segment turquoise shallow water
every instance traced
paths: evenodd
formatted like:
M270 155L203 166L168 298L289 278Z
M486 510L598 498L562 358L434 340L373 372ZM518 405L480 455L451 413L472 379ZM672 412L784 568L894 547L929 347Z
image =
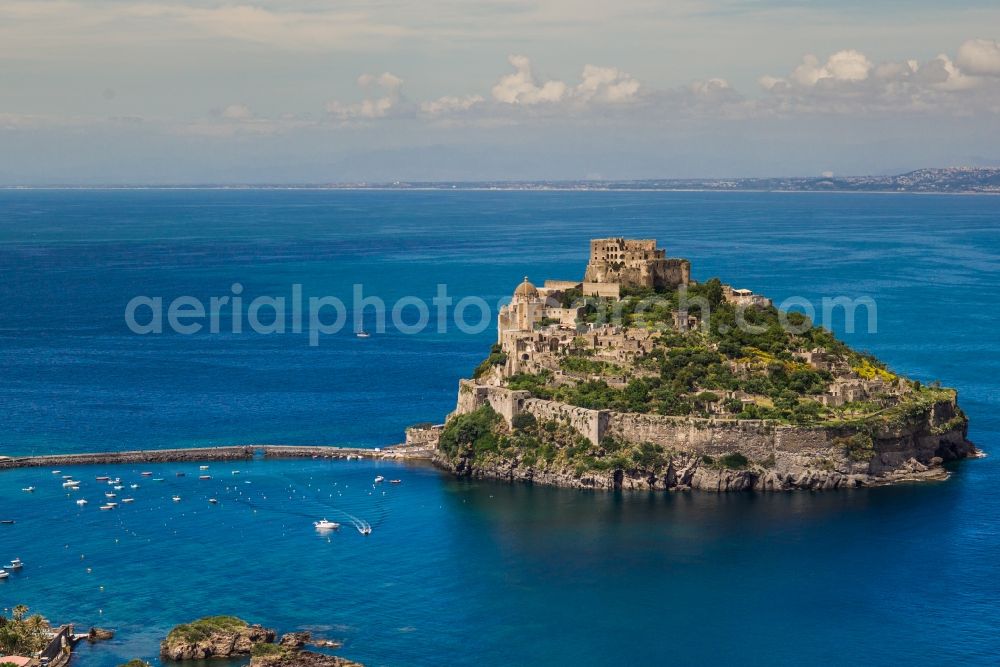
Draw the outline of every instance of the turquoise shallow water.
M18 555L29 565L0 586L0 608L23 602L55 619L117 628L114 642L80 650L77 664L110 666L132 656L155 658L157 641L174 624L205 613L236 613L286 631L306 627L346 642L342 654L370 664L614 664L651 661L777 663L993 663L1000 646L1000 581L996 458L960 463L947 483L849 492L760 496L606 494L452 481L428 469L367 462L290 461L211 464L212 480L200 482L196 465L151 467L165 482L143 481L133 466L69 469L84 485L69 498L49 470L22 470L0 474L0 518L17 518L15 526L0 526L0 560ZM409 293L429 298L441 282L454 294L500 298L527 272L534 281L580 275L591 235L656 236L671 255L691 258L696 278L717 275L774 297L871 296L879 303L879 333L847 336L903 373L956 386L972 422L970 437L990 453L1000 441L1000 342L996 334L1000 280L1000 199L981 197L640 193L4 192L0 200L0 452L17 453L257 442L381 445L399 440L407 423L438 418L454 406L456 382L482 358L494 332L405 335L391 329L364 342L344 332L311 349L303 336L134 336L123 324L122 310L132 295L219 295L239 280L248 295L283 294L296 281L309 293L349 296L353 282L389 301ZM140 483L135 503L112 513L97 511L103 473ZM367 539L347 527L325 540L310 522L346 513L373 524ZM373 489L375 474L404 481ZM72 501L81 495L92 501L82 512Z

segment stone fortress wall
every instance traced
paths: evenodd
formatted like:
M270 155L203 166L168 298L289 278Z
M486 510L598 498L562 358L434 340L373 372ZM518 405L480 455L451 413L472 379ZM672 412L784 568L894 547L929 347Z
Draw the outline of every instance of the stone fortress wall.
M759 420L721 419L618 412L606 410L594 410L531 397L529 392L476 384L473 380L461 380L457 408L451 416L468 413L488 403L511 427L514 416L523 413L531 414L541 422L552 420L571 425L596 446L607 436L633 443L649 442L679 453L717 456L732 453L739 453L754 461L811 458L819 456L841 456L844 444L837 439L855 433L850 427L834 428L823 426L794 426ZM872 470L891 469L911 457L930 459L945 439L964 440L964 434L939 432L941 427L959 414L955 401L944 401L935 405L912 423L874 433L874 446L878 455L872 463Z

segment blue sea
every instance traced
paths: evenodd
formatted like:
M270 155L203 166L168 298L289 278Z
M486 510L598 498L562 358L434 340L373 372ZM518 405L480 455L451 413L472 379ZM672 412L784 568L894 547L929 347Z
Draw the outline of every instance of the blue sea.
M305 629L345 643L339 654L371 665L652 664L996 664L1000 646L1000 470L996 455L955 464L948 482L851 491L762 495L599 493L453 480L429 468L380 462L307 460L171 465L78 467L61 471L82 481L80 492L67 492L48 468L0 472L0 520L0 565L19 555L26 567L0 584L0 609L23 603L55 621L114 628L114 641L77 649L76 665L110 667L135 656L157 662L158 642L173 625L202 615L229 613L285 631ZM1000 199L990 197L826 194L598 192L202 191L0 191L0 455L253 443L381 446L400 441L407 424L439 420L454 407L458 379L469 375L496 335L492 324L472 335L450 327L408 335L390 324L380 333L373 312L362 313L371 338L357 338L348 327L310 346L307 332L265 335L251 332L134 334L123 315L132 297L229 296L238 282L244 298L288 296L296 283L305 294L351 300L355 284L391 305L407 295L430 300L442 283L455 300L478 295L494 305L523 279L581 278L591 236L655 237L670 255L690 258L695 279L716 276L776 299L872 298L877 305L877 332L845 333L842 319L830 324L853 345L876 353L899 373L956 387L971 421L970 436L988 455L1000 451ZM101 474L121 477L135 503L104 513ZM345 524L329 536L315 532L311 522L325 517ZM350 524L355 518L374 527L365 537ZM376 474L402 483L372 485Z

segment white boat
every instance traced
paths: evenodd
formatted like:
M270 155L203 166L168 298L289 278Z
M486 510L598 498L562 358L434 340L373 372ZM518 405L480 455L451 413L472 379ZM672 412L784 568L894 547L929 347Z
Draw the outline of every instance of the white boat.
M34 486L30 486L28 487L22 488L23 493L24 492L31 493L35 491L35 487Z
M390 479L390 484L400 484L402 480L398 479L392 479L391 481Z
M72 479L72 475L62 475L62 479L67 480ZM60 471L53 471L56 472L62 472Z
M239 470L233 470L232 473L233 475L237 475L241 473L241 471Z
M130 503L134 502L134 498L123 498L121 502L124 503Z
M164 480L164 478L153 478L153 480L151 481L158 482L163 482Z
M107 492L104 494L106 498L115 498L116 496L116 494L112 492Z
M210 466L206 465L201 465L200 467L199 465L199 470L208 470Z
M365 526L358 528L359 532L363 535L367 535L371 534L372 530L373 529L369 526Z
M318 530L334 530L339 529L340 523L329 521L325 518L320 521L314 522L314 527Z
M62 483L63 488L75 487L79 487L80 481L68 480Z
M119 503L110 501L105 503L108 506L112 507L117 507L118 504Z
M215 498L211 498L207 501L211 504L217 504L218 502L219 501Z
M58 475L61 474L61 470L52 470L52 474Z
M201 480L210 480L212 476L208 475L200 475L199 478Z
M173 496L172 499L175 502L179 502L181 501L181 497L179 496Z
M377 484L383 482L385 478L381 475L379 475L375 477L374 482L375 483Z
M20 558L13 558L11 563L5 566L6 569L14 570L23 568L23 563Z
M116 491L121 490L125 487L123 485L117 484L119 485L114 485L113 488Z
M140 488L138 484L131 484L129 488L134 490Z
M363 330L358 332L357 332L356 336L360 338L368 338L372 335L368 332Z
M94 479L97 481L108 481L110 478L106 476L98 476Z
M99 507L100 511L106 511L113 510L115 506L115 505L110 504L106 504Z
M83 506L89 503L86 499L80 499L76 501L77 505L82 507Z
M142 475L140 476L149 477L153 475L153 473L151 472L145 471L140 473Z
M3 570L0 570L0 579L5 579L9 577L9 573Z

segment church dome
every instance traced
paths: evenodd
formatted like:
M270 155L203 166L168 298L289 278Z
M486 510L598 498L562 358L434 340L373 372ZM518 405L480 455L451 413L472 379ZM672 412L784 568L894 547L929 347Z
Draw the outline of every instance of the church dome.
M533 284L529 282L527 276L525 276L524 281L515 289L514 294L515 297L530 298L537 298L539 294L538 290Z

